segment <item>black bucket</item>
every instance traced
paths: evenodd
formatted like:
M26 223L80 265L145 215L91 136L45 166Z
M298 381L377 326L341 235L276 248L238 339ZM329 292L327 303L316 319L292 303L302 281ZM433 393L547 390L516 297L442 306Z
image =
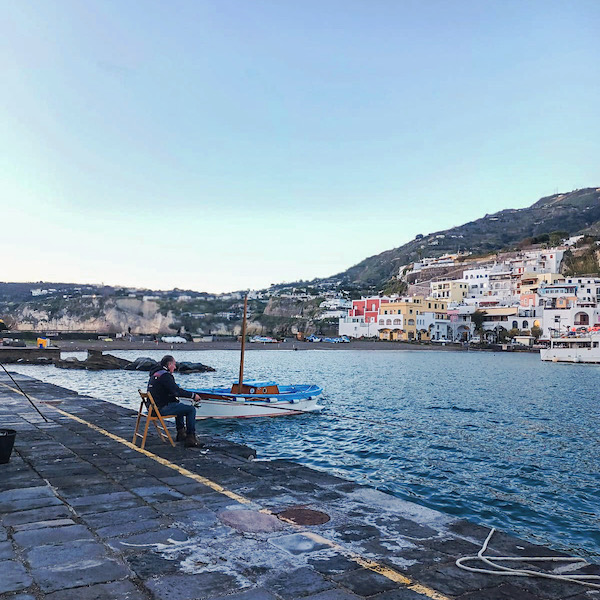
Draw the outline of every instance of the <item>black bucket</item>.
M5 464L9 462L13 447L16 435L16 431L12 429L0 429L0 464Z

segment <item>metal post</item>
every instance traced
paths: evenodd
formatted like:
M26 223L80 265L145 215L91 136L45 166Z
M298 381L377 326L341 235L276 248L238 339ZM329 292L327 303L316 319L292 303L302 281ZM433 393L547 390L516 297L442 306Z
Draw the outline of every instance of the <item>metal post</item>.
M246 335L247 313L247 304L248 298L247 293L244 299L244 308L242 328L241 337L242 335L241 344L241 349L240 364L238 386L238 393L242 393L243 375L244 363L245 341Z

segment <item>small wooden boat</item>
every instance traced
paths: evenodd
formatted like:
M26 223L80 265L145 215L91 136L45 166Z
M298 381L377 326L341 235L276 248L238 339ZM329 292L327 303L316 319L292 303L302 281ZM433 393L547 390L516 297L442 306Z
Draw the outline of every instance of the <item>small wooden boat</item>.
M291 415L321 411L323 407L317 404L317 396L322 393L322 387L312 384L281 386L272 381L244 381L243 377L247 308L247 295L244 302L244 315L242 327L239 379L231 387L207 388L191 390L200 395L201 401L196 404L196 419L219 418L241 418Z
M192 390L201 396L201 400L196 406L196 419L219 418L229 418L270 417L315 412L321 411L323 407L317 404L317 396L321 394L323 389L318 386L306 384L302 385L279 386L274 382L244 381L239 392L239 385L236 381L231 387L207 388Z

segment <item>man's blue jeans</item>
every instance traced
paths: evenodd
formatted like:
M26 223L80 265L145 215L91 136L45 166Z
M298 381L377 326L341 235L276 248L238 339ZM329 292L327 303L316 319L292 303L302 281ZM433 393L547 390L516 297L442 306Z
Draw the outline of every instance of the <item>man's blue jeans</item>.
M159 409L162 415L176 415L176 427L178 431L184 427L184 416L185 418L185 426L187 434L195 434L195 423L196 411L194 406L186 403L174 402L164 406Z

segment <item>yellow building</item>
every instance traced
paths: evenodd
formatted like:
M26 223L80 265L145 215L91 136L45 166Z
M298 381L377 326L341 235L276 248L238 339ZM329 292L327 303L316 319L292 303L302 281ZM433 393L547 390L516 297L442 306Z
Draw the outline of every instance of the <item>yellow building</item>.
M468 293L468 284L466 281L456 280L431 281L431 296L435 299L442 299L448 302L454 302L458 303L462 302Z
M394 301L380 305L378 320L379 336L381 340L400 341L422 340L427 342L430 338L430 331L436 320L447 319L447 302L436 298L425 298L421 296L417 296Z
M552 285L557 283L561 283L565 281L564 275L553 273L532 273L528 272L521 275L520 285L518 285L518 294L529 294L534 293L541 284L544 283L548 285Z

